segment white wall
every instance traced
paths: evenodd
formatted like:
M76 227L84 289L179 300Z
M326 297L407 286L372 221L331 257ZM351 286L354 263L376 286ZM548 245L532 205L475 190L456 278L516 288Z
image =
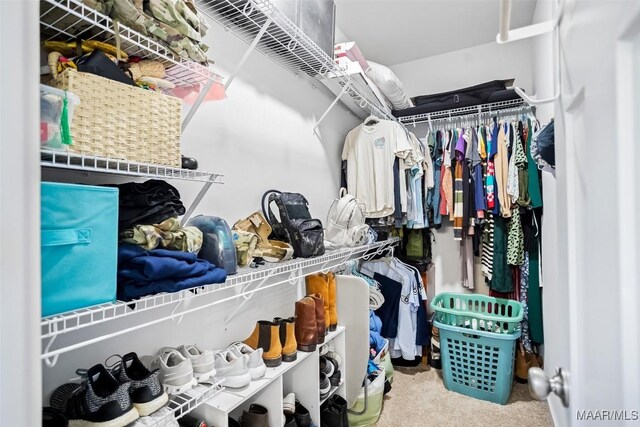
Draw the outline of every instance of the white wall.
M529 40L525 40L501 45L493 42L421 59L395 65L390 67L400 79L410 97L445 92L471 86L489 81L515 78L515 84L529 92L532 87L532 59L531 44ZM426 42L438 42L436 40Z
M246 63L229 89L227 100L204 104L196 114L182 138L182 153L197 158L201 170L225 173L226 184L213 186L195 213L224 217L230 225L259 209L262 194L269 189L300 192L308 198L312 215L324 220L331 202L338 192L340 173L340 154L346 132L359 123L356 118L340 106L335 107L320 126L317 137L312 133L315 123L332 99L314 89L256 51ZM163 346L176 346L182 343L197 343L207 348L225 348L230 342L248 337L257 320L293 315L295 300L303 296L303 283L297 286L285 285L257 293L227 325L223 320L240 304L241 298L187 315L179 325L169 321L61 355L54 370L43 365L44 376L43 389L46 405L50 391L73 377L77 368L87 368L97 363L103 363L108 356L133 351L149 355ZM248 46L214 23L207 38L217 73L228 76ZM101 175L79 177L75 173L44 170L43 179L93 183L124 182L129 180ZM180 191L185 205L189 205L203 184L180 181L171 181ZM216 293L215 299L234 295L233 291ZM127 322L122 322L122 328L127 328ZM208 301L214 298L201 298Z
M400 64L390 67L396 74L410 97L449 91L474 85L493 80L515 78L515 84L530 92L533 86L532 73L533 64L532 45L529 39L508 44L500 45L494 42ZM435 241L433 248L433 261L435 265L430 281L435 284L435 292L466 292L461 283L461 275L459 243L453 240L453 230L449 221L444 220L442 229L434 231ZM475 292L488 294L489 290L480 268L480 258L475 258ZM418 124L415 128L409 124L408 128L421 138L425 136L427 131L427 124Z

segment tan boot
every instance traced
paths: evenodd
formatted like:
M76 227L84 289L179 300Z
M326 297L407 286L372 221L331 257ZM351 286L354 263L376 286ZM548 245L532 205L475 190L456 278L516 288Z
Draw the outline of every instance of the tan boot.
M297 344L295 334L295 328L296 318L294 316L286 319L280 318L274 318L274 323L279 324L280 341L282 345L282 358L284 362L294 362L297 358Z
M318 331L318 344L324 343L326 334L325 314L324 307L324 303L322 295L318 294L312 294L308 296L313 299L315 304L316 320Z
M329 331L334 331L337 329L338 321L337 307L337 303L336 296L337 298L336 279L334 273L330 272L331 273L327 274L328 292L329 302L328 300L330 322Z
M318 339L318 331L316 319L316 314L315 303L313 299L309 297L305 297L296 302L295 311L296 316L295 329L295 334L298 350L306 352L312 352L316 350Z
M261 320L257 322L256 326L252 334L243 342L254 349L261 348L263 349L263 355L262 355L264 362L267 367L276 367L281 365L282 361L282 346L280 340L279 326L273 322Z
M305 277L306 285L307 295L318 294L322 296L324 305L325 323L325 330L330 328L329 298L329 288L326 276L320 273L319 274L309 275Z

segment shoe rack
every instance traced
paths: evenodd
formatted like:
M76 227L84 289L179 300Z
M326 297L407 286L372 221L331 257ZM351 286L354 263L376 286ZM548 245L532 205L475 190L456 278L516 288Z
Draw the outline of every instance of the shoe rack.
M295 393L297 399L309 410L313 424L320 426L320 408L322 401L319 394L319 364L320 352L323 346L332 344L335 350L342 358L341 372L342 380L340 385L332 388L328 398L334 394L345 396L346 364L346 327L338 326L337 330L329 333L322 344L314 352L304 352L298 351L296 362L283 362L280 366L273 368L268 368L264 377L254 381L244 388L240 389L225 388L222 392L197 407L192 413L198 417L206 420L207 424L219 427L228 427L228 416L237 420L252 403L257 403L267 408L269 412L269 425L276 427L284 424L283 408L283 397L290 393Z

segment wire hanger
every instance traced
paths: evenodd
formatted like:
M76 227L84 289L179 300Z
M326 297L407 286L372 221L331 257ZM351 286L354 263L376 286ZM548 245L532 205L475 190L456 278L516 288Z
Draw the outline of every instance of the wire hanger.
M374 115L372 114L365 119L363 123L366 125L370 125L381 122L380 121L380 119Z

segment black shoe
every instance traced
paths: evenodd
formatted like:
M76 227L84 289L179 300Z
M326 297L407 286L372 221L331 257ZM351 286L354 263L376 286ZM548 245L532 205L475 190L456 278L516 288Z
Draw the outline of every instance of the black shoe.
M159 380L159 369L149 371L140 361L136 353L132 352L123 356L119 362L112 368L111 372L114 377L122 383L131 382L130 394L131 399L140 416L148 416L162 407L168 402L168 396L165 392Z
M349 426L348 416L347 401L339 395L335 394L329 399L328 403L336 407L341 412L342 416L342 426L345 427Z
M338 369L329 379L332 387L337 387L340 385L341 381L341 373Z
M228 419L228 427L240 427L240 425L238 421L234 419L229 416Z
M334 373L336 369L334 363L332 363L329 359L324 356L320 356L319 360L320 372L324 374L328 377L329 377L334 374Z
M343 417L344 411L341 411L341 409L335 405L326 402L321 408L321 427L343 427Z
M309 427L312 425L309 411L296 399L295 406L295 412L294 416L298 427Z
M320 398L321 400L327 397L329 394L331 390L331 384L328 377L323 373L321 371L320 376Z
M64 413L56 409L49 407L44 407L42 414L42 427L68 427L68 421Z
M86 378L82 384L66 384L57 388L52 394L51 398L52 406L59 406L65 408L65 414L72 424L76 421L82 421L94 423L105 423L109 422L109 426L118 427L124 427L136 420L139 416L138 412L134 406L129 393L131 382L119 383L103 365L95 365L86 372Z
M257 404L251 404L249 410L250 411L244 411L240 419L240 427L269 427L269 417L267 408L261 405Z
M296 419L295 419L294 415L290 414L284 413L285 419L285 423L284 427L297 427Z

